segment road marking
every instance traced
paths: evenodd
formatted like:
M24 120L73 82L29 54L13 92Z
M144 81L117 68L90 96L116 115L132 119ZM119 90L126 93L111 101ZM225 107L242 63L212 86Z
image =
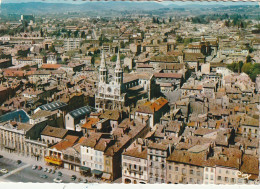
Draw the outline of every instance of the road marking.
M5 178L9 176L22 170L30 166L30 164L27 164L23 166L12 171L11 171L8 173L0 177L1 178Z

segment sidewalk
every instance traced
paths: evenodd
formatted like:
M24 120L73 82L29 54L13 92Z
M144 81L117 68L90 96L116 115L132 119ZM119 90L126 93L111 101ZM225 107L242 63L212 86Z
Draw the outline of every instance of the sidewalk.
M19 155L16 153L8 153L10 152L0 150L0 155L2 155L6 158L14 160L21 160L22 162L23 163L28 164L32 166L33 165L41 166L44 168L49 168L53 169L55 167L53 166L48 165L42 160L36 161L36 159L30 157L26 157L21 155ZM98 179L91 177L86 177L82 176L79 172L77 172L70 170L62 168L59 168L55 171L59 171L63 174L71 176L72 175L76 175L78 180L79 177L82 180L88 180L88 182L93 183L105 183Z

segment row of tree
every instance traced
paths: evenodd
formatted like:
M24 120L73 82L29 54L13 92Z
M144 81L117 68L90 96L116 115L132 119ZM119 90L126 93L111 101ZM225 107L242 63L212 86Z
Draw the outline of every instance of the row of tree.
M260 74L260 64L254 63L251 62L251 57L249 56L247 57L247 61L248 62L244 63L241 61L237 63L234 63L227 65L227 68L234 72L240 73L243 72L249 75L252 80L252 81L256 81L255 80L258 74Z

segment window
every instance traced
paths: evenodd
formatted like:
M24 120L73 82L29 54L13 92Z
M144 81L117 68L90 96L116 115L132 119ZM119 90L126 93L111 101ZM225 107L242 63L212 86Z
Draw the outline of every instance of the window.
M229 172L230 171L226 170L226 174L229 174Z
M214 169L212 167L211 170L212 174L214 171Z
M190 174L193 174L193 170L190 170Z
M206 173L205 178L208 179L208 174L207 175Z
M228 182L229 181L228 177L225 177L225 181Z
M190 178L190 183L193 183L193 178Z
M219 177L218 175L218 180L222 180L220 175Z
M107 159L106 161L106 165L109 165L109 161Z
M169 174L169 178L171 178L171 174Z
M208 172L208 168L206 168L206 172Z
M178 171L178 167L175 167L175 171L177 172Z
M221 173L221 169L219 169L219 173Z
M200 176L200 171L197 171L197 176Z
M171 170L171 165L169 165L169 170Z
M177 182L178 178L178 175L175 175L175 179Z
M144 171L146 171L146 167L144 167Z
M233 177L231 180L232 183L235 183L235 179Z
M211 175L210 178L210 180L213 180L213 175Z
M186 174L186 171L184 167L182 170L182 174Z

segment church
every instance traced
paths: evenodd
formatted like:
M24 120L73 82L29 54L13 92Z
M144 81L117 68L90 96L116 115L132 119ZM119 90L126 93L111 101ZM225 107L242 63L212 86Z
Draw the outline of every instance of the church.
M114 74L114 78L110 81L108 81L108 70L106 64L105 55L103 50L101 60L99 71L99 81L98 88L97 92L95 96L95 106L98 111L105 109L116 109L121 110L125 107L130 106L135 106L135 104L139 99L146 98L150 99L155 97L156 91L155 89L157 88L153 74L149 73L133 73L124 75L122 66L121 64L119 50L118 54Z

